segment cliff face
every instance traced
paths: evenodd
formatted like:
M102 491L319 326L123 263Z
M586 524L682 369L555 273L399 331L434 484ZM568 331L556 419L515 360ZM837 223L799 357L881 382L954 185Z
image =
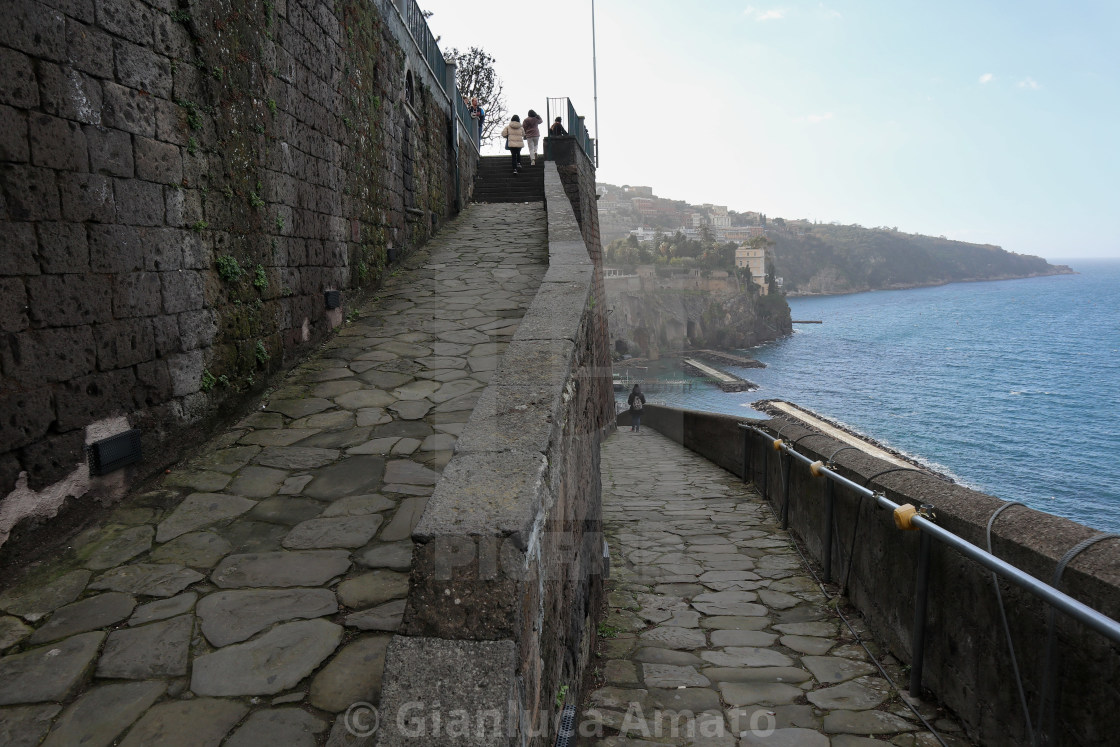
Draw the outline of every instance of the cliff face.
M702 290L656 290L642 291L613 288L608 282L609 333L614 350L651 358L692 347L729 349L746 348L790 334L792 329L789 307L781 295L760 296L757 292L740 292L720 293Z

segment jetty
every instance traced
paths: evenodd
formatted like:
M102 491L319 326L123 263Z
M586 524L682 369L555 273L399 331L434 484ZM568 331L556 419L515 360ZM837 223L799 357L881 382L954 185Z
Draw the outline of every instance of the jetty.
M682 365L717 384L722 391L729 392L749 391L758 388L756 384L742 378L707 365L693 358L682 358Z
M689 352L694 357L728 365L746 368L766 368L765 364L755 359L749 357L737 355L716 350L704 349L697 349Z

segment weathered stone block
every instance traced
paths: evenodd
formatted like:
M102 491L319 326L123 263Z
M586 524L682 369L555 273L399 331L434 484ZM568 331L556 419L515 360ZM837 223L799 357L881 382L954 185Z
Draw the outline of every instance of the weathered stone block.
M182 242L177 231L169 229L155 228L153 229L141 229L140 233L142 242L145 265L146 270L165 272L181 270L183 259Z
M201 274L195 271L181 271L161 274L163 305L164 313L176 313L201 309L205 302L205 285Z
M142 403L149 407L163 402L170 398L172 385L166 361L157 359L140 363L136 366L137 386L134 397L138 404Z
M165 357L170 354L182 351L177 319L169 316L157 316L149 319L152 326L156 356Z
M95 221L101 223L109 223L115 219L115 203L111 180L107 177L94 174L64 173L59 176L59 187L61 198L62 216L64 220L76 222Z
M4 250L0 252L0 276L7 275L18 276L38 274L39 270L38 253L38 245L34 229L34 224L28 223L0 222L0 245Z
M162 225L164 221L164 204L163 189L159 184L137 180L116 179L114 183L114 191L118 222L125 225L148 226Z
M89 124L100 124L103 99L100 81L71 68L39 60L35 66L40 88L41 108L48 113L67 119Z
M134 409L132 395L135 379L131 369L120 369L112 372L100 373L67 381L62 389L56 396L59 428L64 431L84 427L90 423L110 415L129 413Z
M55 329L29 330L10 336L5 345L0 346L0 357L5 375L25 381L64 381L93 371L96 358L93 338L89 327L71 327Z
M7 448L14 449L33 442L46 434L54 417L54 413L49 392L43 388L24 392L14 391L0 394L0 440Z
M88 26L71 18L66 22L66 35L69 63L78 69L103 79L112 77L113 66L112 37L94 26Z
M181 22L175 20L169 15L157 14L154 24L154 49L159 53L175 59L182 59L189 58L193 51L193 44L189 34Z
M42 0L45 5L52 7L70 17L89 23L94 21L95 17L94 5L93 0Z
M161 310L161 286L159 273L147 272L137 272L118 275L113 281L113 311L116 318L121 319L130 317L151 316L159 314Z
M106 81L103 85L103 123L107 126L150 137L154 136L156 130L154 112L155 108L151 97L143 94L137 90Z
M88 237L91 268L93 272L108 273L126 273L144 269L141 238L137 229L129 226L90 224L88 228Z
M86 126L85 132L90 161L90 170L95 173L129 178L134 175L134 164L131 138L128 132L100 127Z
M45 275L29 278L27 282L30 316L36 322L50 326L75 326L109 321L112 317L110 290L107 282L102 278L86 274L68 274L64 275Z
M44 222L37 225L40 249L39 254L43 271L49 273L86 273L89 269L89 253L85 226L78 223Z
M22 280L18 278L0 278L0 331L7 332L18 332L28 327L27 300L26 289Z
M27 116L23 112L8 106L0 105L0 161L19 162L29 161L30 151L27 138L28 134Z
M88 158L85 137L78 123L48 115L42 114L31 116L30 121L29 141L31 148L32 162L37 166L74 171L88 171Z
M139 136L135 140L135 164L137 177L150 181L166 184L179 184L182 179L182 163L178 146Z
M8 104L24 108L33 108L38 106L39 102L38 86L30 58L16 50L5 48L0 48L0 68L6 72L0 78L0 103Z
M120 83L162 98L170 97L172 92L172 80L169 60L143 47L119 40L115 45L116 77Z
M62 13L35 2L21 2L7 5L0 17L0 38L9 46L31 55L57 61L66 60L65 19Z
M168 225L186 228L194 226L198 221L202 220L203 214L200 196L198 190L186 189L167 188L165 192L166 212L166 221Z
M168 370L171 380L173 396L179 397L200 391L201 385L201 378L204 368L202 352L198 350L194 350L170 356L167 360Z
M137 0L95 0L98 22L108 31L138 44L147 44L151 42L151 26L154 13L150 8Z
M162 99L155 99L154 106L157 139L185 147L189 142L190 136L187 123L186 110L182 107L170 100ZM198 139L206 140L210 133L200 135Z
M0 168L0 187L4 200L3 209L0 213L0 218L15 221L38 220L58 220L60 216L60 207L57 180L53 170L20 165L5 165Z
M34 490L39 490L58 481L75 471L77 467L85 461L84 446L84 432L80 430L70 430L69 432L45 437L25 446L22 451L22 465L28 476L29 487Z
M102 372L133 365L144 361L148 361L155 357L155 343L151 323L146 319L134 319L97 325L93 329L96 344L98 367Z

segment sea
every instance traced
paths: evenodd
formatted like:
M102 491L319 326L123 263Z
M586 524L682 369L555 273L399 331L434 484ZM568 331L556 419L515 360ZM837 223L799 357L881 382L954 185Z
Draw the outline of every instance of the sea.
M650 400L678 407L760 418L750 404L761 399L782 399L798 404L889 446L970 487L1106 531L1120 532L1120 297L1120 261L1065 260L1078 274L1000 281L960 283L915 289L788 299L794 320L818 320L823 324L794 324L794 335L743 352L766 364L766 369L726 369L759 385L755 392L727 393L696 378L690 390L653 393ZM669 358L630 375L679 380L692 378Z

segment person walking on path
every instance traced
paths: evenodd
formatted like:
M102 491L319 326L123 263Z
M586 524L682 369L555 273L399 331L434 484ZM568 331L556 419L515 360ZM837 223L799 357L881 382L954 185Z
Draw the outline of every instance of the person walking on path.
M535 163L540 135L539 126L544 121L534 110L530 109L528 115L522 123L531 161L531 165L535 165Z
M562 118L557 116L549 131L551 137L558 137L565 136L568 134L562 124Z
M640 424L641 414L646 401L644 394L640 390L640 384L635 384L628 398L629 409L631 416L631 432L640 432Z
M513 170L514 175L520 170L520 154L521 150L524 145L524 129L521 123L518 115L514 114L511 119L510 123L502 130L501 135L506 138L506 148L510 151Z

